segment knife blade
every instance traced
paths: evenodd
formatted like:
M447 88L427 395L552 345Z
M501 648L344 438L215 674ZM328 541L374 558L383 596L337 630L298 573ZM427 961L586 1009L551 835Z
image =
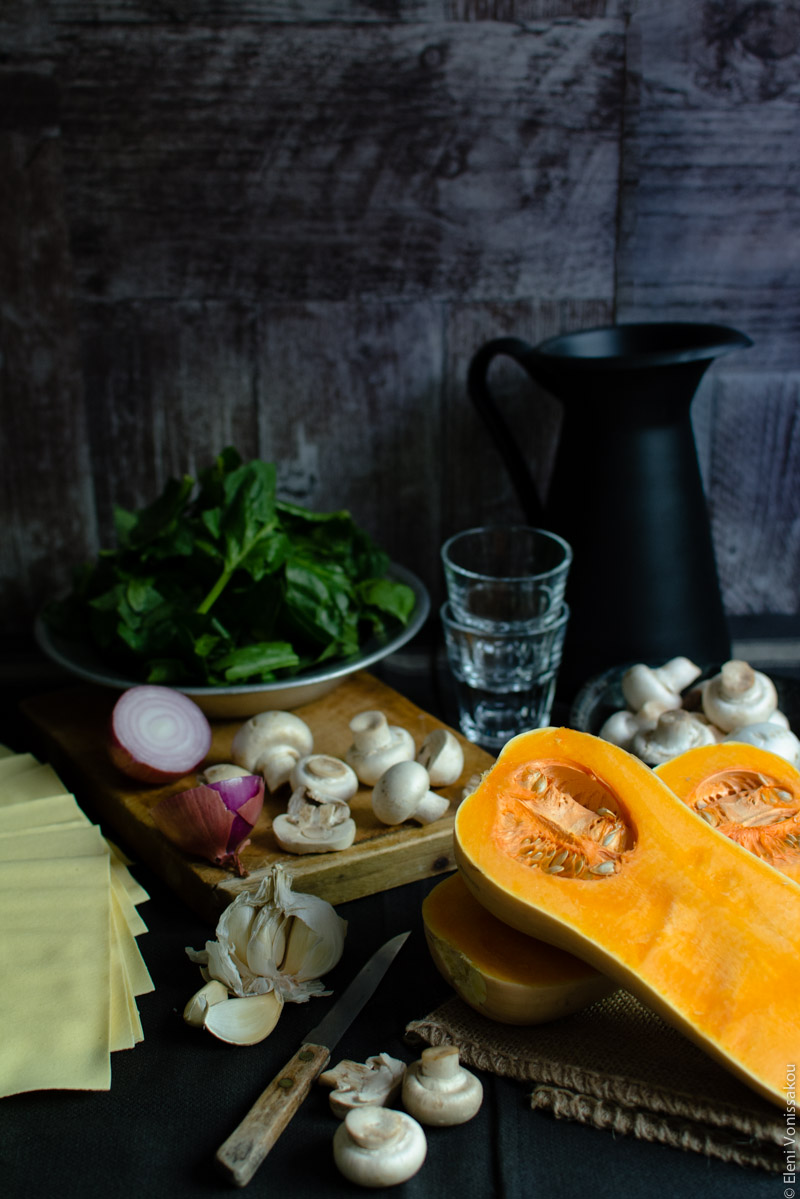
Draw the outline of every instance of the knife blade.
M216 1162L238 1187L247 1185L308 1094L312 1084L328 1063L333 1048L372 995L409 935L407 931L394 937L377 950L356 975L319 1024L306 1035L297 1051L261 1094L245 1117L217 1151Z

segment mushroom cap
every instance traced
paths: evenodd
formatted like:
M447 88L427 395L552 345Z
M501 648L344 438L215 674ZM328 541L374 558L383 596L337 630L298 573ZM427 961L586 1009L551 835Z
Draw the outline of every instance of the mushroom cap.
M682 709L672 709L662 713L654 728L642 729L633 739L632 752L650 765L658 765L694 747L713 743L716 739L711 728L692 713Z
M282 748L289 752L287 776L292 764L298 757L312 753L313 747L313 735L307 724L293 713L275 710L259 713L252 717L237 730L232 743L232 760L252 773L264 773L265 761L273 749ZM277 784L269 784L271 789Z
M389 725L384 714L379 711L366 711L351 719L350 728L354 734L354 742L345 753L345 760L353 769L361 782L372 787L389 767L400 761L413 760L415 753L415 743L412 734L402 727Z
M372 805L375 815L383 822L389 824L401 823L412 816L429 790L429 776L424 766L417 761L410 759L394 763L376 781L372 794Z
M455 735L449 729L437 728L426 736L415 758L427 769L431 786L445 786L455 783L462 773L464 766L464 755L462 747Z
M725 736L724 740L750 744L773 753L783 758L797 768L800 768L800 739L789 729L776 722L768 720L737 728Z
M365 1106L352 1109L337 1129L333 1139L334 1160L341 1173L349 1180L363 1186L382 1187L404 1182L417 1173L426 1158L427 1144L425 1134L418 1122L404 1112L378 1106Z
M322 800L327 799L348 800L358 792L359 781L353 769L341 759L327 754L314 753L301 757L292 768L289 779L293 789L303 786L314 798Z
M424 1050L420 1059L407 1067L403 1082L402 1097L405 1109L422 1123L437 1126L450 1126L466 1122L476 1114L482 1104L483 1088L478 1078L460 1065L457 1046L441 1045Z
M737 728L767 720L778 706L777 692L772 680L743 661L732 659L724 664L718 674L708 681L702 692L703 712L710 721L725 732L729 732Z

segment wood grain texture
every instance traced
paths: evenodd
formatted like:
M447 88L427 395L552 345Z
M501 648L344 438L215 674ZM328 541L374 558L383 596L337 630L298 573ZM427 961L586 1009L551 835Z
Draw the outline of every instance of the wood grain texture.
M791 612L797 608L797 563L800 551L800 372L765 374L755 376L721 372L714 378L712 391L714 435L709 466L708 489L720 582L731 610L742 613Z
M214 30L98 27L71 31L63 62L63 113L70 225L80 288L89 296L111 300L159 296L188 298L257 297L275 301L546 295L594 296L597 278L613 263L623 49L622 22L602 19L535 26L436 23L357 27L275 26L266 38L258 28L234 25L221 39Z
M309 1093L311 1087L330 1059L330 1049L324 1046L303 1043L283 1069L261 1094L245 1117L216 1153L216 1161L231 1182L240 1187L247 1185Z
M157 831L150 812L160 798L194 785L194 775L164 787L147 787L127 779L112 766L105 744L105 732L116 693L107 689L85 686L27 699L22 708L44 742L47 757L69 788L78 791L94 819L113 829L127 847L159 875L191 907L215 925L219 914L242 889L253 889L277 861L286 864L296 890L315 893L335 904L452 870L452 822L462 787L472 775L486 770L494 759L457 733L466 759L459 782L440 790L451 799L450 809L441 819L426 826L413 825L385 826L371 812L371 789L363 786L349 804L357 829L355 843L347 850L331 853L291 855L280 848L272 831L272 817L285 810L289 789L266 795L263 811L240 858L249 875L243 880L200 859L189 858ZM419 748L427 733L443 724L370 674L361 672L346 679L329 694L295 710L313 731L316 752L342 757L352 741L348 723L358 712L377 709L384 711L390 723L407 728ZM213 740L207 763L229 761L233 736L242 721L213 721Z
M57 587L69 584L71 565L82 561L94 543L94 511L84 395L72 301L73 283L62 201L62 147L58 132L58 95L52 76L39 70L0 71L0 394L3 403L0 424L0 504L4 533L0 541L0 612L29 615Z
M619 267L619 314L622 319L716 319L743 329L757 343L733 365L733 369L792 369L797 363L796 331L800 320L800 294L796 282L800 259L800 176L797 165L797 131L800 118L800 16L792 3L724 4L711 0L695 5L663 5L649 0L638 4L631 25L629 64L638 82L627 109Z
M439 595L438 545L452 529L479 521L520 518L505 473L465 397L470 355L488 338L511 333L535 341L551 333L619 319L717 319L743 329L756 345L713 367L696 398L693 416L729 613L798 612L800 553L793 535L798 455L793 383L798 369L798 129L800 20L794 0L675 0L263 0L110 0L53 0L45 8L10 0L0 14L5 57L0 80L0 310L4 537L0 543L0 612L9 630L28 630L31 610L68 577L71 566L112 538L112 506L145 504L171 474L195 471L226 443L277 461L283 494L322 509L345 506ZM496 365L496 385L545 492L558 433L560 408L507 364Z
M233 303L152 301L113 305L86 304L80 313L90 431L91 470L96 482L99 546L114 546L113 506L136 509L154 499L169 477L192 476L211 464L215 454L226 445L237 445L245 457L257 456L259 414L255 402L256 374L256 314L250 306Z

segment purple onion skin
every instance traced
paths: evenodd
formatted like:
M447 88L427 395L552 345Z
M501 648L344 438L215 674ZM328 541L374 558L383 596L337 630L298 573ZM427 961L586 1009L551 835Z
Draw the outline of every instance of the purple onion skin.
M163 834L185 852L202 857L223 868L233 868L239 877L245 877L248 873L239 859L239 853L249 842L249 836L262 810L264 797L264 782L260 776L251 775L198 786L163 798L152 810L153 821Z

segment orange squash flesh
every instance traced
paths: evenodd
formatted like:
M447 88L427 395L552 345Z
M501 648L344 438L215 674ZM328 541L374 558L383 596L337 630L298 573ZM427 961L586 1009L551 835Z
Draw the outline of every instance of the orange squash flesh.
M461 876L455 873L439 883L423 901L422 914L426 939L431 956L440 973L463 1000L481 1014L498 1022L519 1025L533 1025L563 1017L614 991L615 984L583 961L553 946L521 933L498 920L474 899Z
M572 730L547 728L512 738L474 792L461 803L455 818L455 855L464 879L477 900L501 921L579 956L630 990L770 1102L785 1105L788 1067L800 1058L800 887L715 830L673 794L662 779L632 755L596 737Z
M800 772L784 759L766 750L743 743L722 742L693 749L657 767L655 772L679 798L719 831L800 884Z

